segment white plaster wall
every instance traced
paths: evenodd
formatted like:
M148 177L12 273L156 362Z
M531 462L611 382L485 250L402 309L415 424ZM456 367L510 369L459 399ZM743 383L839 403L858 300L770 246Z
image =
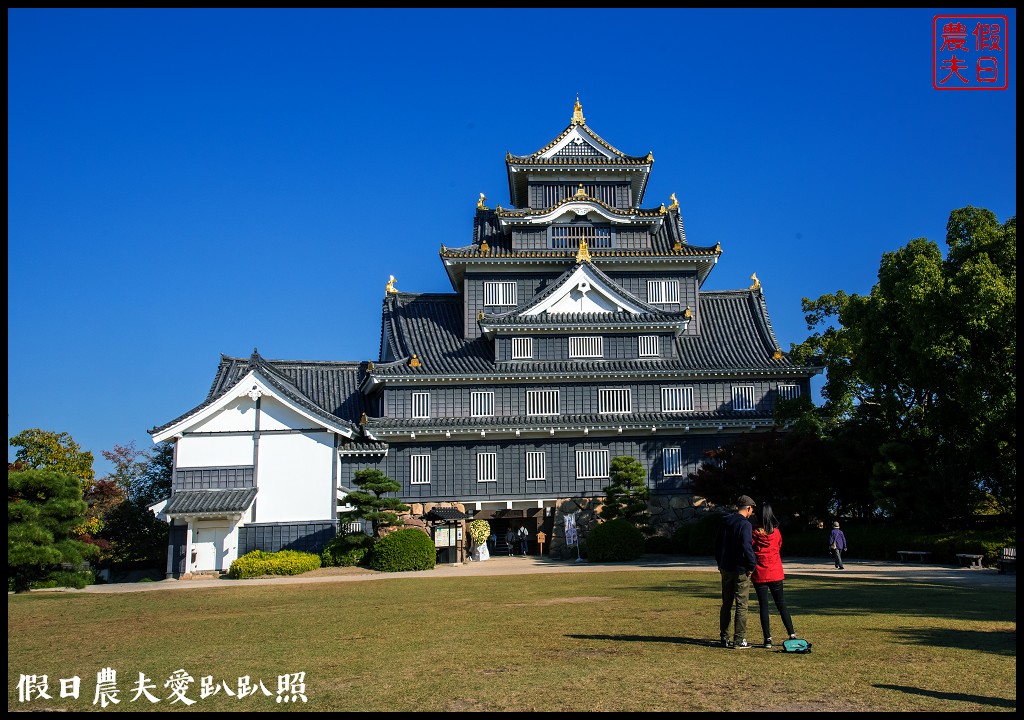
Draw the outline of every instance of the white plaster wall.
M255 428L255 403L249 396L242 396L229 402L225 408L194 426L188 427L188 432L201 432L234 431L242 430L251 431Z
M247 466L253 464L253 440L251 436L193 436L187 435L177 441L177 467Z
M261 435L257 471L256 523L317 520L328 520L334 517L334 486L332 478L333 436L325 432L310 434Z
M284 405L278 400L264 396L261 402L260 430L272 430L319 427L320 423L312 420Z

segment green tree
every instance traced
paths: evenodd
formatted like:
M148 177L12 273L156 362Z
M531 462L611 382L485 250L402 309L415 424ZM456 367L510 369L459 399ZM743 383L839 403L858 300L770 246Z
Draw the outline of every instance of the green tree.
M33 583L44 579L59 570L63 563L77 569L86 560L96 556L97 552L94 547L74 538L74 529L84 518L87 508L83 499L81 481L77 476L44 469L8 470L8 584L18 593L29 591Z
M815 333L790 353L797 363L821 362L827 368L822 407L814 410L816 424L829 438L855 438L870 460L870 489L878 511L896 520L952 526L988 504L1015 514L1016 494L1015 459L1015 399L1016 293L1015 216L1001 225L990 211L969 207L952 212L947 225L947 254L945 260L937 244L921 237L882 257L877 282L867 297L840 292L802 301L808 325Z
M349 512L340 514L343 520L362 519L370 521L373 529L373 536L379 537L381 528L401 525L398 513L409 511L411 506L403 504L398 497L383 497L388 493L396 493L402 488L398 483L377 469L365 468L354 473L353 483L361 490L349 493L344 500L356 509Z
M10 446L19 448L16 454L16 460L33 469L45 469L75 476L86 486L94 480L93 457L91 452L84 452L68 433L57 433L36 428L25 430L8 440Z
M610 463L610 476L611 484L602 489L606 493L599 514L602 520L623 519L646 534L650 528L650 517L649 506L650 492L646 484L646 473L640 461L631 456L614 456Z
M160 443L152 453L137 449L133 440L126 445L115 445L112 451L102 451L102 456L113 465L114 470L103 478L115 482L123 491L127 499L143 506L148 506L170 495L173 472L174 445L168 442Z

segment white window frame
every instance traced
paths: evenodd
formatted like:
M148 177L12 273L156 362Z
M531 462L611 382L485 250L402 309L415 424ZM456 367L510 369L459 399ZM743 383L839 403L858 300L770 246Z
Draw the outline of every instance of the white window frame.
M484 281L484 306L513 306L517 305L517 283L513 281Z
M690 386L661 387L661 402L662 412L668 413L685 412L691 412L694 410L693 397L693 388Z
M756 410L755 386L751 385L732 386L732 399L733 411L744 412L752 411Z
M511 359L515 360L520 359L532 359L533 355L533 337L512 337Z
M477 482L497 482L496 472L497 460L497 452L477 452Z
M603 336L570 336L568 346L568 358L603 358Z
M683 476L684 472L682 452L680 447L673 447L669 448L663 448L663 477L672 477Z
M412 418L430 418L430 392L412 392Z
M528 416L551 415L556 415L560 414L560 392L557 388L552 390L546 389L541 390L526 390L526 413Z
M576 450L576 477L580 480L610 478L609 455L609 450Z
M533 482L544 482L546 479L546 459L544 451L527 451L525 456L526 474L526 480Z
M647 289L648 303L653 304L676 304L680 303L679 280L649 280Z
M430 484L430 462L431 456L428 454L413 454L410 458L410 484Z
M660 357L659 346L659 338L656 334L651 336L638 336L638 356L642 358L647 357Z
M791 400L800 397L800 389L799 385L791 384L786 385L779 385L777 392L779 399L784 400Z
M494 391L471 391L471 417L488 417L494 415Z
M627 388L604 388L598 390L599 408L599 414L627 414L632 412L631 399L631 390Z

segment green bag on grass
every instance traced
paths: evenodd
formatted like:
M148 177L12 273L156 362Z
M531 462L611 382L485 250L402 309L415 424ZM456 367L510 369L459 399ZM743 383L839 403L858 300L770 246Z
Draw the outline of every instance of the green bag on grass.
M783 641L783 652L792 653L799 653L803 654L810 653L812 644L804 639L795 638L791 639L787 639Z

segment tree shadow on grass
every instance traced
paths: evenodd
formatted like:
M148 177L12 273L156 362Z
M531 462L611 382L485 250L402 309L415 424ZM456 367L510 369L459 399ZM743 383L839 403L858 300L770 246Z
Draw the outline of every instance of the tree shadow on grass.
M725 649L718 640L711 640L707 638L696 638L676 636L643 635L627 634L612 635L608 634L565 634L566 638L585 640L604 640L634 642L657 642Z
M909 629L892 633L900 642L911 643L933 647L946 647L985 652L1011 657L1016 657L1016 631L1004 630L981 631L928 628L919 629Z
M1016 708L1016 700L963 693L940 692L900 685L878 684L873 687L911 694L925 696L947 701L957 701L989 706L1012 709Z

